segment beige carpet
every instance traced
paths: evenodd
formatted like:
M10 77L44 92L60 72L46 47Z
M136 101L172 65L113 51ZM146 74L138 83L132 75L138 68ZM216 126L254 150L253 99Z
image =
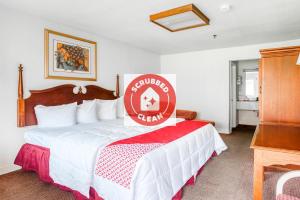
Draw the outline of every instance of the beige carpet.
M226 143L230 148L219 156L212 159L204 169L198 178L196 184L193 186L185 188L183 198L185 200L248 200L252 199L252 152L249 147L254 130L244 129L233 132L235 133L223 137ZM6 175L0 176L0 200L69 200L74 199L70 193L62 191L51 185L41 182L34 173L18 171ZM276 173L266 173L265 190L265 200L270 200L274 199L274 192L275 184L280 174ZM299 195L300 191L288 188L287 191Z
M188 187L185 189L183 199L188 200L248 200L252 199L252 160L253 155L249 147L253 134L253 129L244 129L246 130L235 132L231 135L223 136L224 141L229 147L227 151L223 152L220 156L213 158L213 160L209 162L200 175L197 180L196 185L192 187Z
M249 147L254 133L254 129L244 128L236 130L230 135L222 135L222 137L229 148L226 152L223 152L220 156L213 158L213 160L208 163L198 178L194 186L185 188L183 198L185 200L251 200L253 196L252 194L253 172L253 152ZM264 200L275 200L275 190L277 181L282 173L274 172L268 172L265 174L264 193ZM286 184L285 190L286 194L292 194L300 197L300 179L293 179ZM298 188L293 187L295 184L299 186Z

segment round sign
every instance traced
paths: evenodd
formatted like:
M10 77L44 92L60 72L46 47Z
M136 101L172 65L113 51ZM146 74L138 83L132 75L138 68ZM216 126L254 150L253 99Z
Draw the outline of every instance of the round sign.
M152 126L160 124L164 122L171 116L175 109L176 97L174 89L170 83L163 77L158 75L152 74L145 74L137 77L128 85L125 92L124 99L125 108L128 114L133 120L139 124L147 126Z

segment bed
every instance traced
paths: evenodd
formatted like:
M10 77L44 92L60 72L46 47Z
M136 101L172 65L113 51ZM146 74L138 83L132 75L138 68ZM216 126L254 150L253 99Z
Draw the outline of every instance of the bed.
M215 128L209 123L197 121L187 121L183 119L177 119L177 127L124 127L122 119L104 120L89 124L80 124L64 128L36 128L37 121L34 111L35 106L41 104L47 106L51 106L75 102L79 104L84 100L101 99L117 99L119 95L119 81L117 77L116 93L94 85L86 86L86 94L79 87L78 94L74 94L74 85L63 85L48 89L31 91L31 97L23 99L23 87L22 68L19 68L18 127L30 126L24 135L25 141L16 158L15 164L19 165L25 170L35 171L42 181L49 182L65 190L73 192L75 199L181 199L182 188L188 184L192 184L197 176L211 157L219 154L227 148ZM170 139L170 142L162 142L158 139L167 132L172 133L162 139ZM117 170L113 168L112 163L120 163ZM194 127L187 134L186 127ZM136 160L132 164L127 166L128 161ZM114 159L114 162L108 162L107 160Z

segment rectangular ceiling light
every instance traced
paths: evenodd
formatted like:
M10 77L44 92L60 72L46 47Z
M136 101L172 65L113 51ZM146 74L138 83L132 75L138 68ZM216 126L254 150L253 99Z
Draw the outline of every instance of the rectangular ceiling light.
M151 15L150 17L150 21L172 32L174 32L207 25L209 24L209 18L204 15L195 5L191 4L184 6L165 11L155 14Z

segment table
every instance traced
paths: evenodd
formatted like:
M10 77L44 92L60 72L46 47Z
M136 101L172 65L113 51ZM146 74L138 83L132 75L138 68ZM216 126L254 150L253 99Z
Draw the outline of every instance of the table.
M300 125L287 125L265 124L261 124L257 126L251 145L251 148L254 149L254 163L253 200L263 200L263 194L264 172L265 167L276 166L280 166L288 168L292 166L294 169L298 167L300 168Z

